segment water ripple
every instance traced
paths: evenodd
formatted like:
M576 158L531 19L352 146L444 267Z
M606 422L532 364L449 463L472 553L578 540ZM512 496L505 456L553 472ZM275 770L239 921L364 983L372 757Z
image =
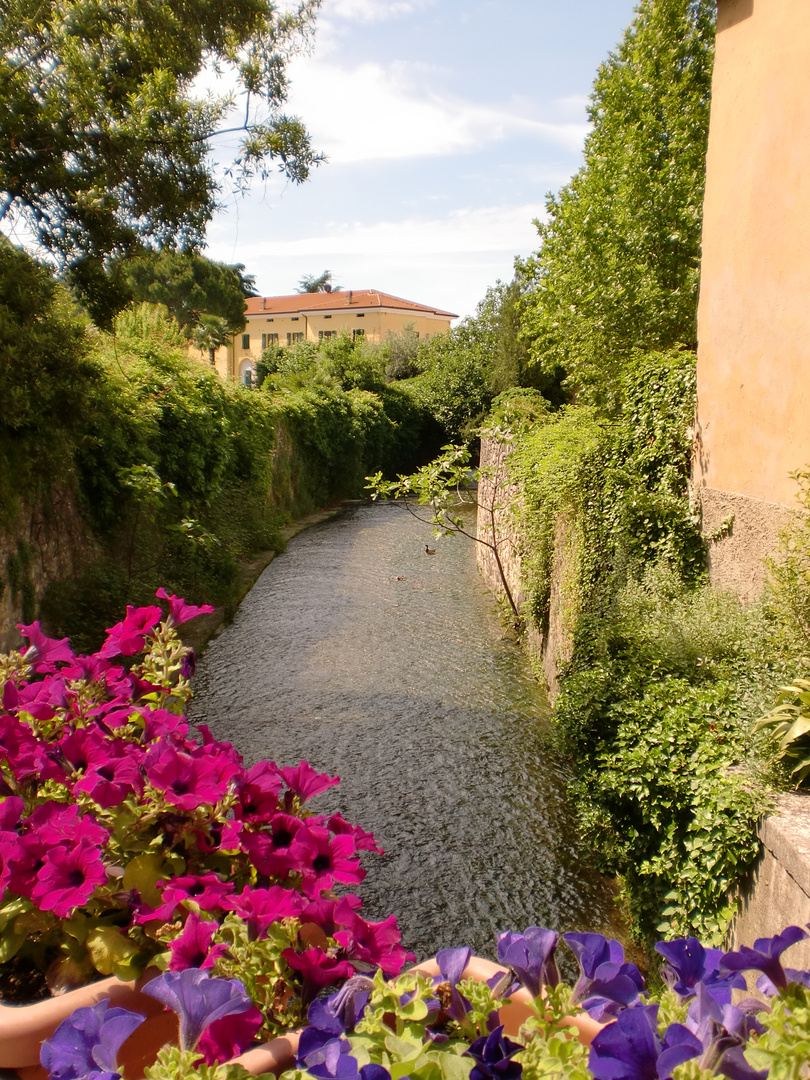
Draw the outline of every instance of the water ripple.
M317 768L341 775L341 785L318 798L318 812L337 811L374 832L387 851L383 858L367 857L368 876L360 890L369 918L397 913L405 944L422 957L450 944L466 944L489 956L495 931L537 924L564 929L610 929L613 894L576 846L561 768L550 733L547 704L519 648L506 638L475 568L473 544L461 538L436 542L436 556L423 552L429 532L397 505L353 506L334 521L302 533L266 570L239 609L235 621L210 646L197 671L192 719L209 723L216 736L232 741L249 762L265 757L286 764L305 758Z

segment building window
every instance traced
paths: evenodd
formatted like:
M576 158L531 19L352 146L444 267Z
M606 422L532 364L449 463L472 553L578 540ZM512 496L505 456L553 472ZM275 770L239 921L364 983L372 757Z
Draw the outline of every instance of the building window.
M293 332L291 336L292 336L292 343L302 342L304 337L303 332Z
M327 319L331 319L332 317L332 315L324 315L324 318Z
M327 340L334 336L335 332L330 330L326 331L319 330L318 335L319 341Z
M268 333L267 336L268 342L268 346L278 346L279 340L279 333Z
M261 346L262 350L265 350L267 346L267 334L264 332L261 336Z
M299 321L299 317L291 317L291 321Z
M250 348L250 337L249 333L247 333L242 335L242 348L246 350Z
M353 329L353 340L355 341L364 339L364 329Z

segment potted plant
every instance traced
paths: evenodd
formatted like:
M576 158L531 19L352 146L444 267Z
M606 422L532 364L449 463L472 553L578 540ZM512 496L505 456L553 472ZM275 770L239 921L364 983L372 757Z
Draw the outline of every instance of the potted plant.
M254 1002L251 1033L241 1024L241 1041L274 1037L300 1024L312 999L323 988L370 963L397 973L407 958L393 917L375 924L362 918L358 896L334 896L333 885L351 886L363 880L360 852L380 851L372 835L334 815L313 814L309 800L339 782L303 763L291 768L264 761L248 769L230 744L216 741L204 727L192 730L182 714L189 699L193 654L180 640L176 628L203 611L160 589L157 595L168 607L129 608L96 654L77 657L66 641L47 638L37 623L20 628L29 648L0 658L0 965L23 962L41 974L52 992L75 991L20 1011L0 1007L0 1066L17 1067L37 1062L39 1043L75 1004L87 1007L105 999L114 1007L140 1000L139 1008L155 1012L155 1002L138 998L145 983L164 970L175 973L196 967L224 978L240 973Z

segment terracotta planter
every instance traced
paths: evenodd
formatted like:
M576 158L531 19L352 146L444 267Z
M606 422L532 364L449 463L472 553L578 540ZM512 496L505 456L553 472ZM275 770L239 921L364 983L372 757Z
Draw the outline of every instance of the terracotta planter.
M110 1003L146 1015L146 1021L124 1042L118 1060L126 1080L142 1080L144 1067L153 1062L160 1047L177 1039L178 1021L174 1013L164 1011L162 1004L138 989L147 978L135 983L126 983L114 978L108 978L62 995L26 1006L0 1006L0 1068L16 1070L22 1080L45 1080L47 1075L39 1064L40 1046L76 1008L93 1005L107 998ZM232 1059L253 1076L267 1071L277 1074L293 1066L300 1032L290 1032ZM506 1001L499 1011L506 1033L517 1037L521 1024L533 1013L532 996L522 987ZM479 957L471 957L462 977L484 981L504 970L503 966ZM583 1013L570 1017L570 1023L578 1028L580 1041L588 1045L603 1026ZM431 976L440 974L438 964L432 958L412 968Z

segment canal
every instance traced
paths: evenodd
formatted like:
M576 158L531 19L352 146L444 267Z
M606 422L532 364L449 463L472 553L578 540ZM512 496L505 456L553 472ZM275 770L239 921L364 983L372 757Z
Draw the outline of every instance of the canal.
M495 932L537 924L562 930L611 930L614 897L576 844L563 767L553 741L545 695L532 677L520 647L505 633L476 569L474 543L461 537L437 541L398 504L351 505L335 519L302 533L267 568L242 604L233 623L211 643L197 670L191 719L209 724L216 737L233 742L249 764L264 757L283 765L305 760L342 780L313 803L318 813L339 810L348 820L374 831L386 854L363 856L369 873L360 889L368 919L396 913L405 944L421 958L450 945L468 944L479 954L492 955ZM437 554L425 554L426 540Z

